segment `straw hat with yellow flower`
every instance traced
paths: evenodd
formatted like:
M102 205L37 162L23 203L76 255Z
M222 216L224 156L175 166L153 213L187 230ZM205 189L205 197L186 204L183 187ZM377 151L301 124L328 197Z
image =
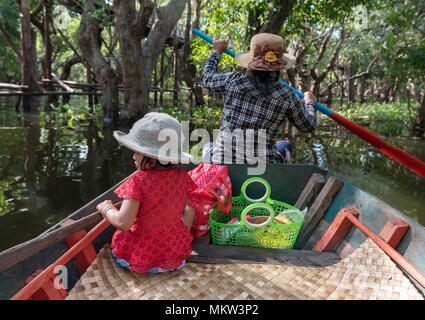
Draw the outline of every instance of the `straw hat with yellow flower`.
M268 33L260 33L252 37L250 44L250 51L240 53L236 55L236 61L243 67L251 70L274 71L289 69L295 67L296 58L285 51L283 44L283 38L277 35Z

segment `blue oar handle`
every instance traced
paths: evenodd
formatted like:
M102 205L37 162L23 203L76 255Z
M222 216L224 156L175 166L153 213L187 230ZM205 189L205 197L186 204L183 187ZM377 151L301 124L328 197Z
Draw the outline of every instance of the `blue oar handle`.
M213 39L210 37L204 34L198 30L197 29L193 29L193 33L201 38L211 44L213 43ZM235 58L236 54L236 53L228 49L226 49L225 52L227 54L234 58Z
M316 102L315 106L317 110L329 116L334 112L318 102ZM193 33L201 38L211 44L213 43L213 39L210 37L201 32L197 29L193 29ZM281 80L279 80L280 83L288 87L294 91L301 99L304 98L304 94L299 91ZM227 54L234 58L235 58L236 54L236 53L226 48L225 53Z
M315 108L326 115L329 116L334 112L320 103L318 102L315 103ZM286 83L279 79L279 82L284 85L288 87L294 91L301 99L304 98L304 94L299 91Z

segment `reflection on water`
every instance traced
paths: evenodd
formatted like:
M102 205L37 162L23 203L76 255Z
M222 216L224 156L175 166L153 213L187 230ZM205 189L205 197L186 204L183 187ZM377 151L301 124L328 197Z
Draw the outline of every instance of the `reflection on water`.
M40 121L39 115L26 115L22 118L18 117L8 101L0 101L0 251L35 237L108 189L123 178L134 171L132 153L125 148L120 147L112 136L114 128L100 124L93 120L60 124L50 121ZM384 155L352 134L328 120L322 120L317 131L313 134L302 134L291 128L286 128L281 136L289 139L294 146L293 163L311 163L332 170L416 220L425 226L425 180ZM425 160L425 143L421 141L409 141L401 139L394 139L388 142L410 153L420 159ZM129 129L121 128L124 132Z
M8 104L0 106L0 251L35 237L108 189L123 178L134 171L131 152L118 146L112 135L113 128L106 126L100 129L94 121L86 121L69 126L51 122L40 122L39 115L26 115L21 120Z

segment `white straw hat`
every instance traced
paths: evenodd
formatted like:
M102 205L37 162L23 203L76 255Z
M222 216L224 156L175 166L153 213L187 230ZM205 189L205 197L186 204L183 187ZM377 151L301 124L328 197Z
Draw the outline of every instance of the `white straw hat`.
M274 71L293 68L295 66L296 58L295 56L285 53L283 38L277 35L268 33L260 33L252 37L250 44L250 51L237 54L235 58L236 60L242 67L253 70Z
M114 131L113 135L117 141L133 151L164 162L178 163L181 162L187 163L194 158L191 155L182 151L183 139L184 141L181 124L174 118L164 113L151 112L146 114L143 118L134 123L128 134L120 131Z

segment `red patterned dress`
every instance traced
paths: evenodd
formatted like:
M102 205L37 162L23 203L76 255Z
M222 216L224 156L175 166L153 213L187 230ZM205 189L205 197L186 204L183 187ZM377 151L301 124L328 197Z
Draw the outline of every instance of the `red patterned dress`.
M131 270L141 273L146 272L151 268L174 269L180 267L185 259L190 256L193 237L181 219L186 201L191 206L192 200L189 194L197 187L184 169L173 168L168 170L146 170L136 172L114 191L122 199L132 198L140 201L139 209L133 225L127 233L117 230L113 235L111 247L115 256L129 263Z

